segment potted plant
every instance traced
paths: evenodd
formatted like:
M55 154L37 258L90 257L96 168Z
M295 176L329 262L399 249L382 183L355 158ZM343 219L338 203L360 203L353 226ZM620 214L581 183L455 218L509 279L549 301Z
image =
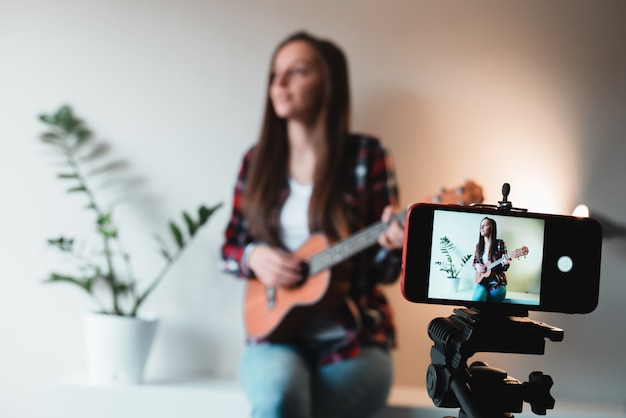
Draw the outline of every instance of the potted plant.
M115 204L104 205L99 198L99 193L110 192L102 188L115 183L115 176L126 164L109 159L109 146L104 142L95 140L91 131L82 120L76 117L68 106L62 106L55 113L39 115L39 119L46 124L47 130L40 135L41 142L52 148L59 159L57 178L68 183L67 193L80 194L85 198L85 208L93 218L91 240L80 241L63 235L48 240L49 245L68 257L73 269L72 273L51 272L46 283L69 283L83 289L99 306L97 311L86 315L85 328L87 363L90 381L98 383L117 381L135 383L141 382L144 368L156 330L157 318L142 315L140 308L213 214L222 204L209 207L200 204L195 217L183 210L182 219L186 228L181 228L174 220L168 224L173 243L172 250L160 236L155 235L163 260L163 265L152 280L142 285L131 269L131 255L122 247L120 228L115 222L114 211Z
M471 254L467 254L463 255L447 236L440 237L440 249L445 258L445 261L436 261L435 264L439 266L440 270L446 273L447 289L452 292L457 292L460 279L459 278L459 274L461 270L469 260L471 258ZM458 263L455 264L454 258L458 258Z

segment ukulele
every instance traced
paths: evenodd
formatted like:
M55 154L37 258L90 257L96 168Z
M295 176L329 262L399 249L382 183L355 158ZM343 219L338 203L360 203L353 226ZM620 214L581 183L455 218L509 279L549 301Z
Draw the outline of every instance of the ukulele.
M349 291L350 285L347 280L331 280L331 268L377 243L379 235L386 229L391 222L397 221L403 226L406 213L406 209L396 214L388 223L378 222L358 232L331 245L323 234L312 234L305 244L292 253L298 258L302 260L306 271L305 278L299 284L289 287L266 287L260 280L252 279L246 281L244 316L245 327L248 335L256 339L265 339L276 342L289 341L303 323L317 311L337 307L342 303ZM470 180L453 189L443 189L436 195L428 197L424 202L465 205L483 202L482 188Z
M518 258L527 255L529 251L528 247L524 246L513 251L510 255L505 254L501 257L493 262L486 265L486 271L482 273L477 271L475 277L475 283L480 283L485 278L489 277L493 268L502 264L506 258L509 260Z

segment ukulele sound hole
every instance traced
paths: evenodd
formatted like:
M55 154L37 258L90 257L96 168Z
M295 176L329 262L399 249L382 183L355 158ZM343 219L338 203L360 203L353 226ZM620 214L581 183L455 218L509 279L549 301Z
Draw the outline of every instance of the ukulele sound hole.
M301 279L293 286L296 287L303 285L307 280L309 275L310 270L310 266L308 262L303 261L300 263L301 271Z

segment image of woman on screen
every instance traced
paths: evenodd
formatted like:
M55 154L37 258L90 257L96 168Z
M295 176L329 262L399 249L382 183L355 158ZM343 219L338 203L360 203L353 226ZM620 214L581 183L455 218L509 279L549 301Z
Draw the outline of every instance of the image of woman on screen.
M473 266L476 272L475 279L475 286L472 297L472 301L491 302L502 302L506 296L507 281L505 272L509 267L509 260L507 257L507 250L505 242L497 237L497 226L495 220L486 217L481 220L479 232L479 236L474 255Z

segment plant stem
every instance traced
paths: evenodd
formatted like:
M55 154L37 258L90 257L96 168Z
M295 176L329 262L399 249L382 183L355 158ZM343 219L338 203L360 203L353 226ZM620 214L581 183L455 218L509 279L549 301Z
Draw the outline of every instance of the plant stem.
M68 139L70 134L62 132L63 138L62 146L67 157L67 161L77 178L80 187L82 187L89 201L89 205L95 212L98 219L106 216L97 203L95 196L88 185L86 179L81 172L74 149L69 143ZM119 306L119 301L112 259L110 244L110 237L101 234L103 241L105 261L107 266L107 273L103 276L111 289L113 302L113 312L117 315L124 315Z
M135 303L130 314L133 317L137 315L138 310L140 306L147 297L158 285L165 276L169 270L173 265L180 257L185 247L191 243L194 237L190 237L188 241L185 246L181 247L170 257L152 282L140 296L136 298Z

